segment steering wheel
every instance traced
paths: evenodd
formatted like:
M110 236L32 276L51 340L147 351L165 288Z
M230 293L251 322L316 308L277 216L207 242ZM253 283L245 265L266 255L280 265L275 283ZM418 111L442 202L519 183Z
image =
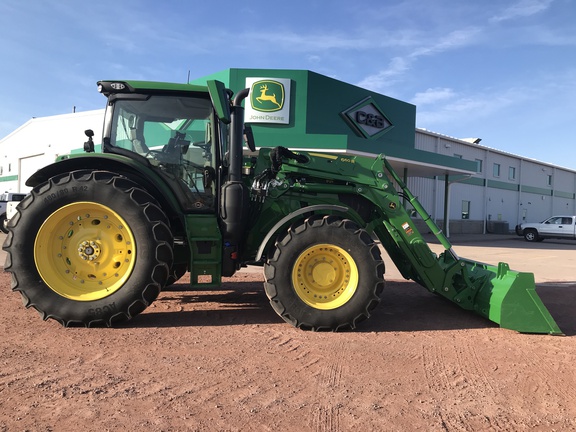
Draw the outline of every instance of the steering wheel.
M161 163L176 165L180 164L180 160L174 152L167 152L163 150L149 150L145 157L150 157L157 161Z
M205 167L204 165L191 161L187 159L180 158L180 154L174 151L170 152L166 152L165 150L149 150L145 157L150 157L157 161L160 164L166 164L176 166L188 167L192 167L200 171L204 171Z

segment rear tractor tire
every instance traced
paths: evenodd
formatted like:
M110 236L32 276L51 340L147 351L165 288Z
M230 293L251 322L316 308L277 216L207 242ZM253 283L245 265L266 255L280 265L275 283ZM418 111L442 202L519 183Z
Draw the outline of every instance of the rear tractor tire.
M187 273L188 269L188 264L186 263L174 263L170 271L170 273L165 286L169 286L176 283L177 282Z
M56 176L35 188L22 202L9 227L9 231L4 247L7 253L5 269L12 273L12 290L20 293L26 307L36 309L44 320L53 319L65 326L111 326L114 322L127 320L140 313L155 300L168 279L173 257L173 240L166 216L156 203L155 199L131 180L109 172L81 170Z
M368 318L372 310L379 304L384 285L384 266L378 246L374 243L370 235L351 221L333 216L312 216L303 222L291 227L285 235L277 241L264 267L266 281L265 290L275 311L287 322L298 328L316 331L336 331L354 329L358 323Z

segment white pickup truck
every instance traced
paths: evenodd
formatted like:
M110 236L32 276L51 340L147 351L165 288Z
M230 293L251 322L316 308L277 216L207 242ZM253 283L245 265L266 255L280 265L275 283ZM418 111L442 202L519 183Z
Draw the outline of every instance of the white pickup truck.
M0 231L7 233L6 225L11 215L14 211L13 210L16 206L27 194L21 193L11 193L7 192L0 195ZM8 211L12 209L12 212ZM10 209L7 208L10 207Z
M547 238L570 239L576 239L576 216L564 215L560 216L553 216L539 223L523 223L516 226L516 234L524 237L526 241L533 242L541 241Z

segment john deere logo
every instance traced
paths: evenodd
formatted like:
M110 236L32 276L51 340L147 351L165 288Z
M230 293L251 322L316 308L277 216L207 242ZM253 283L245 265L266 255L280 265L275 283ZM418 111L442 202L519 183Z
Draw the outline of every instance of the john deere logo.
M273 124L290 124L290 103L292 95L291 92L291 79L287 78L283 78L259 76L260 77L246 77L245 87L250 89L250 95L246 102L245 111L245 122L250 123Z
M278 81L270 80L260 80L252 84L250 93L251 97L250 98L251 106L254 110L264 112L273 112L282 110L285 98L285 92L284 85Z
M354 130L358 134L366 138L376 138L393 126L391 122L387 118L382 111L371 97L369 97L345 111L341 113L341 114L346 121Z

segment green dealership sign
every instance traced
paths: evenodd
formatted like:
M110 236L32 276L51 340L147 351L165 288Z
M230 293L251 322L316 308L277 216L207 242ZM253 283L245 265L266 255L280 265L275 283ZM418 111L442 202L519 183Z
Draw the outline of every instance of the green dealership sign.
M246 86L250 88L249 106L246 107L246 111L245 118L246 122L259 123L271 123L288 124L290 119L290 79L276 78L252 78L250 77L246 79Z
M372 97L368 97L341 113L342 116L357 134L366 138L376 138L388 130L393 126L386 116L374 101Z

